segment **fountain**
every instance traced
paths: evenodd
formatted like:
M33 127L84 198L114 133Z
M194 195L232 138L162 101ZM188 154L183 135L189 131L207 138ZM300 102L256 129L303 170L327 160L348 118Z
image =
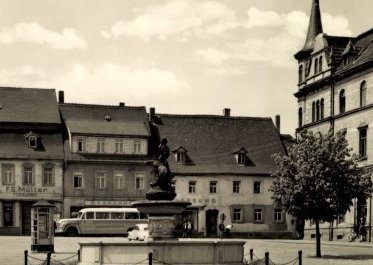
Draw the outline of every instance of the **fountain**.
M80 265L107 264L152 264L153 260L160 264L194 264L199 265L220 264L237 265L242 264L244 256L243 249L244 241L221 240L185 239L179 239L174 236L175 222L175 216L182 213L191 202L174 201L176 194L171 184L172 174L169 168L167 161L169 154L169 150L167 146L167 141L164 137L159 148L157 160L146 162L153 165L155 181L150 184L150 189L146 194L147 200L136 201L131 204L139 210L139 211L149 216L149 241L141 242L134 242L122 241L118 242L114 240L94 242L79 242L80 246L81 260Z

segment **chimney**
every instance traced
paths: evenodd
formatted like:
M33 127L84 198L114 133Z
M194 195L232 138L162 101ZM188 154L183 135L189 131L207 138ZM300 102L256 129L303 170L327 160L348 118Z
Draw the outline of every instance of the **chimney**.
M125 107L125 103L123 102L119 102L119 107Z
M149 110L149 120L150 122L154 122L155 114L155 108L153 107L152 106Z
M223 116L226 117L230 117L230 113L231 109L229 108L224 108L223 111Z
M280 124L281 124L280 120L280 118L281 120L280 115L276 115L275 120L275 125L279 133L280 133Z
M59 91L58 94L58 102L60 103L64 103L64 91Z

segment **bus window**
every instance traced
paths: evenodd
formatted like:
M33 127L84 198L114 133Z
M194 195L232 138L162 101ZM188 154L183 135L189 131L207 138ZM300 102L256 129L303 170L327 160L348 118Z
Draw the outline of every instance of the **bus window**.
M96 219L109 219L109 212L96 212Z
M136 212L126 212L125 215L125 219L139 219L138 217L138 213Z
M81 212L79 212L77 218L78 219L85 219L85 214Z
M122 219L123 219L124 213L122 212L111 212L111 219L117 219L115 220Z
M86 212L86 219L94 219L94 212Z

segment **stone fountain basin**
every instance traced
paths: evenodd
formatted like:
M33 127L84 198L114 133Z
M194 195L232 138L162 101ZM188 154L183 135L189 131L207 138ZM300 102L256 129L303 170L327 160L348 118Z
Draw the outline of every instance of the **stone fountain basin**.
M152 215L159 216L167 216L179 214L189 205L192 203L188 202L175 201L163 200L158 200L154 201L150 200L141 200L143 201L138 201L132 202L132 206L136 207L139 211L145 214L149 214L151 217Z

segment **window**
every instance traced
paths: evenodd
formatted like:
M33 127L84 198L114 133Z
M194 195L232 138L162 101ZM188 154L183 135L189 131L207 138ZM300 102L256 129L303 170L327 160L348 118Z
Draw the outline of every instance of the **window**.
M37 146L37 137L32 135L30 136L29 137L28 142L28 146L32 148L36 148Z
M123 219L124 215L124 213L122 212L111 212L111 219L113 219L118 220Z
M23 185L33 185L33 165L24 165L23 168Z
M366 81L363 81L360 86L360 105L361 107L366 106L366 97L367 89L367 85Z
M340 113L344 113L345 112L346 104L345 91L343 88L340 92L339 97L339 111Z
M302 127L303 123L303 112L302 108L299 108L298 113L298 127Z
M96 219L109 219L109 217L110 213L108 212L96 212Z
M263 210L261 209L254 209L254 221L257 222L262 222L263 218Z
M244 153L238 153L238 164L242 164L241 165L245 164L246 160L246 154Z
M86 152L86 139L85 137L82 137L78 138L78 152Z
M143 190L145 186L144 184L145 178L145 173L136 173L135 176L135 185L137 190Z
M303 80L303 65L301 65L299 66L298 75L299 82L300 84Z
M318 60L316 57L314 65L314 74L316 75L318 72Z
M275 222L282 222L283 220L283 213L281 209L275 209L274 212L274 217L273 217Z
M73 175L73 188L83 188L83 173L81 172L74 172Z
M254 181L254 191L253 189L254 193L259 194L261 191L261 182L259 181Z
M124 153L124 146L123 139L116 139L115 146L115 152L118 153Z
M313 102L312 105L312 122L316 121L315 120L315 102Z
M188 189L189 193L196 193L196 181L189 181L189 184Z
M323 67L322 63L323 59L322 61L322 56L320 56L319 59L319 70L318 68L319 72L322 72Z
M134 153L137 154L141 154L141 141L139 140L135 140L134 143Z
M13 203L8 203L4 202L3 206L4 218L4 227L12 227L14 225L13 222L14 209L13 208Z
M120 190L124 189L125 183L124 184L125 179L124 172L114 172L114 189L116 190Z
M3 185L14 185L15 183L14 174L15 166L12 164L2 164L2 181Z
M320 119L323 119L324 117L324 99L322 98L320 102Z
M96 173L95 183L95 187L98 189L102 189L106 188L106 172L98 171Z
M367 126L365 126L360 128L359 129L359 154L361 158L366 158L367 156Z
M94 219L95 217L94 216L94 212L86 212L86 219Z
M49 165L44 165L43 170L43 185L46 186L53 186L54 184L54 167L55 166L47 164Z
M232 218L233 216L232 221L235 222L241 222L242 220L242 209L240 208L233 208L233 214Z
M240 193L240 183L242 182L238 181L233 181L233 193Z
M184 163L186 160L186 153L184 152L177 152L176 155L176 159L178 163Z
M320 118L320 102L321 101L317 100L316 105L316 120L319 120Z
M97 152L100 153L104 153L105 151L105 139L97 139Z
M217 193L217 181L210 181L210 193L214 194Z

